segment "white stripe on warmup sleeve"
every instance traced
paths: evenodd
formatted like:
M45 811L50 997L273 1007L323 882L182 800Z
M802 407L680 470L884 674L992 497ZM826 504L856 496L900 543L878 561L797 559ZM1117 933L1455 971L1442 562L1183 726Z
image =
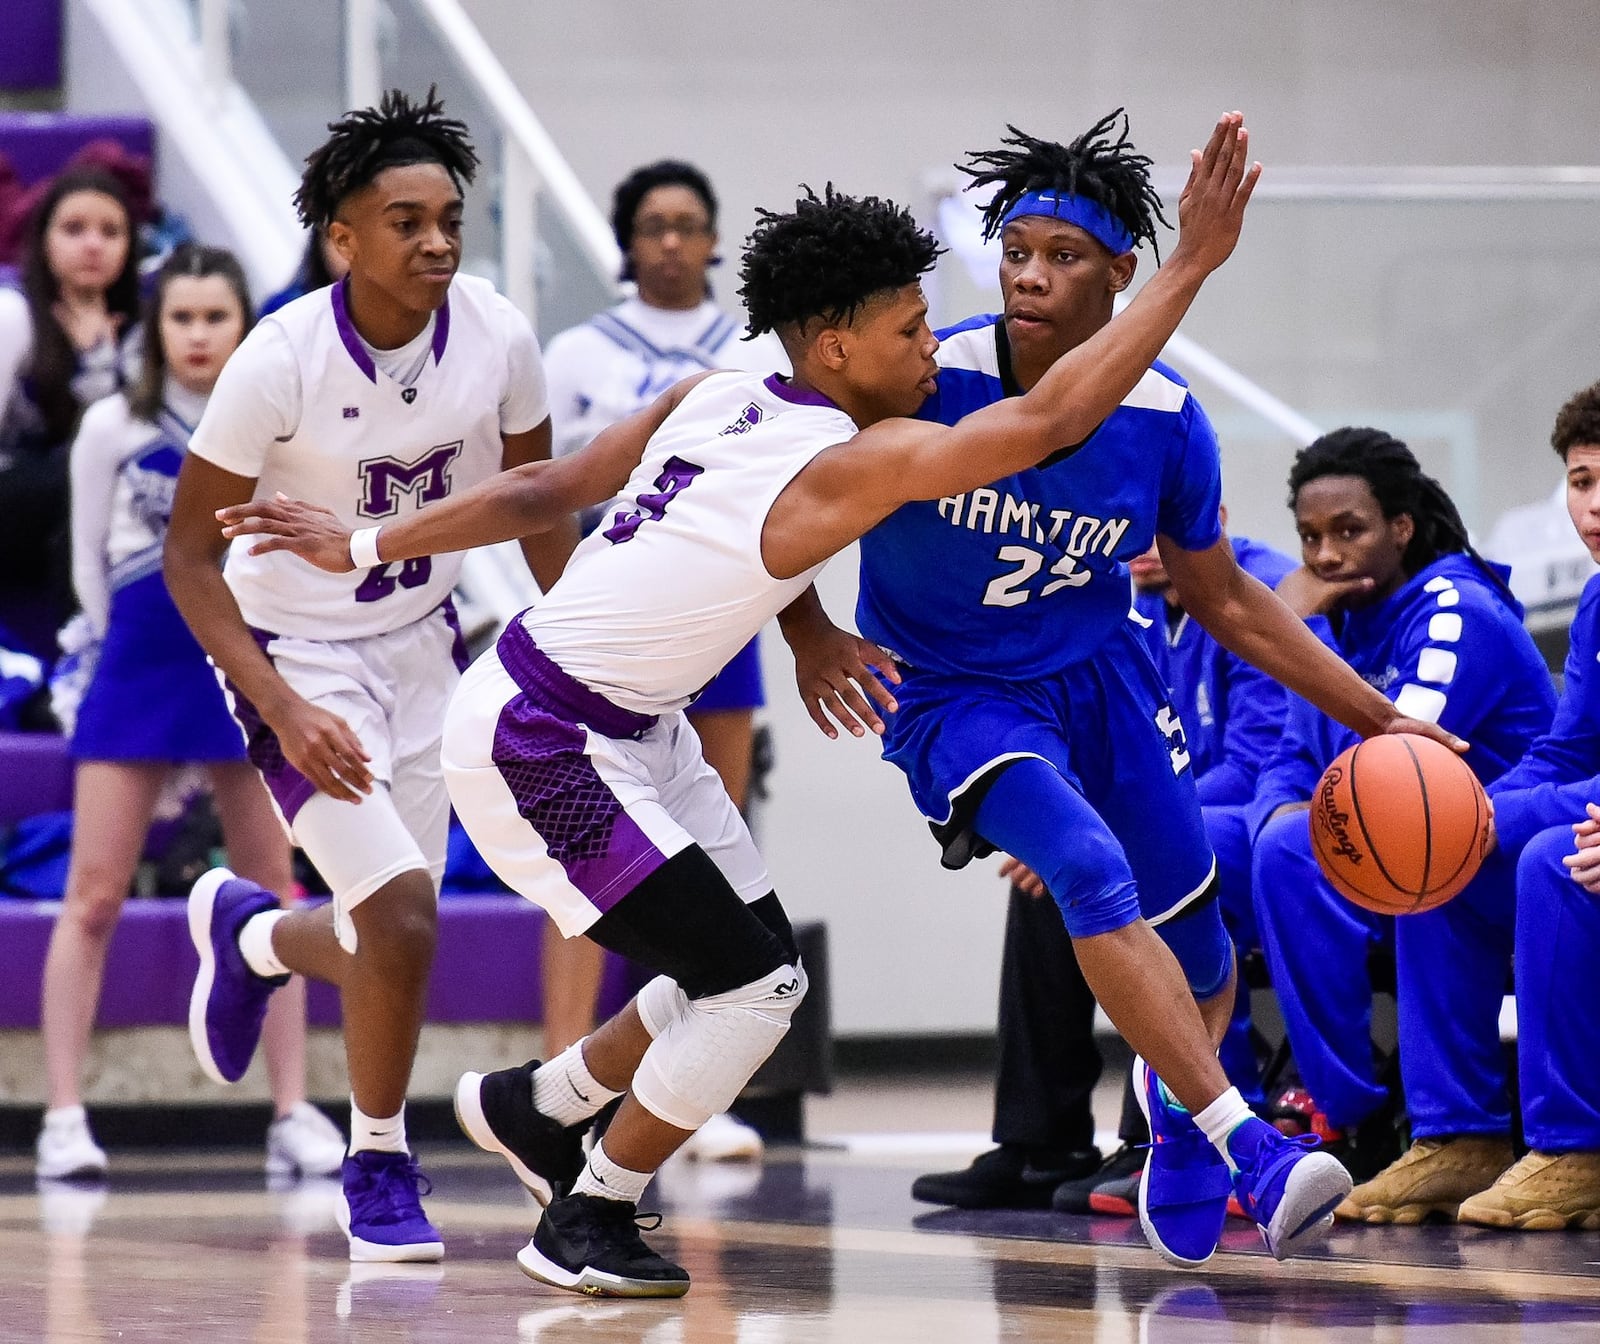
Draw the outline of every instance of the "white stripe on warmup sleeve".
M1421 651L1417 662L1416 681L1403 686L1393 702L1401 713L1410 717L1437 724L1445 711L1448 700L1446 692L1437 688L1449 686L1456 674L1459 660L1457 651L1435 645L1459 643L1463 627L1462 616L1457 612L1445 610L1435 613L1428 623L1428 638L1434 643ZM1429 581L1424 590L1434 593L1436 603L1443 608L1456 607L1461 595L1449 579L1441 576Z

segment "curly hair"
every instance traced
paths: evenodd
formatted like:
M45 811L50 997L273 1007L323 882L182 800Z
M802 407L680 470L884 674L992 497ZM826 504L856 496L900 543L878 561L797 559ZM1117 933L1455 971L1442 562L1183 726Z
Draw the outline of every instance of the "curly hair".
M1022 197L1032 192L1050 191L1080 195L1102 206L1130 232L1136 245L1149 240L1159 259L1156 224L1170 227L1149 177L1152 159L1135 151L1129 139L1129 125L1125 110L1119 107L1066 146L1028 135L1009 123L1000 149L968 152L967 163L956 166L973 179L965 190L998 184L998 189L982 211L983 235L987 241L1000 231L1006 212Z
M1365 479L1386 520L1408 514L1414 523L1413 535L1402 556L1402 568L1410 577L1447 554L1463 554L1474 560L1494 585L1509 599L1509 589L1471 544L1467 528L1456 507L1440 483L1424 472L1408 445L1386 432L1375 428L1347 427L1326 433L1298 452L1289 472L1289 507L1294 509L1303 486L1325 476L1350 476Z
M686 188L699 197L705 208L711 228L715 231L718 215L718 200L706 175L693 165L683 161L667 159L637 168L615 188L611 217L613 233L624 257L620 280L630 281L636 278L632 261L629 256L638 211L646 195L657 187L678 186Z
M386 167L436 162L445 168L458 188L472 182L479 160L464 123L443 115L443 104L432 85L423 102L413 103L404 92L394 88L385 93L378 107L357 110L328 125L329 139L309 155L294 203L302 223L309 229L326 228L346 196L368 184Z
M931 233L919 227L907 209L875 196L857 198L835 192L830 182L821 198L805 185L792 213L779 213L757 208L758 223L746 242L740 276L743 283L739 292L748 313L748 337L802 327L811 321L848 322L872 296L914 283L933 266L942 249Z
M1551 438L1552 447L1565 461L1571 448L1578 446L1600 446L1600 381L1573 395L1561 408L1557 415Z

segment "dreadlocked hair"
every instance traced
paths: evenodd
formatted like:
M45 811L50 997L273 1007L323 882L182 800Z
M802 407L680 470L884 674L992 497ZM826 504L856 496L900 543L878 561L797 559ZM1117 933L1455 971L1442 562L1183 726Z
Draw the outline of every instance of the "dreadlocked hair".
M1080 195L1102 206L1130 232L1136 248L1143 241L1149 241L1160 259L1156 224L1171 228L1149 177L1152 159L1135 151L1129 139L1129 122L1124 109L1119 107L1066 146L1033 137L1008 124L1009 135L1001 139L1006 148L968 152L968 163L957 166L973 179L966 191L998 183L998 190L982 211L983 239L990 239L1000 232L1005 214L1023 195L1043 191Z
M1416 574L1446 554L1468 555L1509 601L1510 589L1470 543L1467 528L1452 500L1437 480L1426 474L1407 444L1376 428L1345 427L1325 434L1297 453L1289 473L1289 505L1292 510L1304 485L1326 476L1354 476L1366 481L1386 520L1409 514L1414 524L1413 535L1402 556L1402 565L1408 577Z
M791 213L779 213L757 208L758 222L745 244L739 292L748 313L748 339L769 331L800 327L819 317L828 323L847 322L872 296L912 284L932 267L942 250L931 233L919 227L908 210L875 196L857 198L837 193L829 182L821 198L807 185Z
M1565 461L1571 448L1578 446L1600 446L1600 381L1573 395L1558 412L1551 438L1552 447Z
M309 155L294 203L302 223L309 229L326 228L347 195L369 184L384 168L421 163L437 163L444 167L458 187L472 182L479 159L463 121L446 117L433 85L423 102L415 103L399 89L387 90L378 107L355 110L329 125L330 138Z

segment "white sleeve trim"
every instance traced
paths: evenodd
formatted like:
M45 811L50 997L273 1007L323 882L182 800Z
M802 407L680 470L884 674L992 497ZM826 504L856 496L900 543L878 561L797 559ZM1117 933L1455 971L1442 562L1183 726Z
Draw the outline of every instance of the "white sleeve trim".
M1453 587L1442 591L1437 594L1436 601L1437 605L1442 608L1450 608L1458 605L1461 598L1461 592Z
M1440 643L1455 643L1460 641L1463 626L1461 614L1453 612L1440 612L1430 619L1428 627L1428 637L1431 642Z
M1419 681L1442 685L1447 685L1453 680L1458 664L1458 655L1452 650L1429 647L1422 650L1418 658L1417 677Z
M1396 707L1403 715L1435 724L1439 722L1447 703L1447 694L1438 690L1408 683L1401 690L1394 702Z

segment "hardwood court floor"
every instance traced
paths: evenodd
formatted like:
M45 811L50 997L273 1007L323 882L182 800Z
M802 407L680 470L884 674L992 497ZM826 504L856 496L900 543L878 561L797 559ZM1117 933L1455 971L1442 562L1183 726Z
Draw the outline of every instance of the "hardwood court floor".
M0 1339L62 1341L546 1341L550 1344L788 1344L803 1341L922 1344L1092 1340L1099 1344L1276 1340L1431 1342L1600 1340L1600 1235L1505 1235L1446 1227L1338 1232L1319 1256L1279 1266L1263 1254L1252 1230L1231 1223L1222 1251L1202 1273L1169 1270L1145 1247L1135 1224L1040 1214L964 1214L914 1205L907 1192L914 1166L833 1150L777 1153L761 1169L669 1167L654 1192L669 1218L654 1240L689 1268L695 1287L681 1303L632 1303L579 1299L525 1279L513 1260L531 1230L531 1206L500 1163L461 1147L422 1153L436 1189L427 1206L445 1234L448 1260L440 1267L351 1266L333 1220L334 1183L316 1181L282 1193L265 1190L257 1153L115 1155L114 1178L106 1191L36 1190L28 1160L0 1159Z

